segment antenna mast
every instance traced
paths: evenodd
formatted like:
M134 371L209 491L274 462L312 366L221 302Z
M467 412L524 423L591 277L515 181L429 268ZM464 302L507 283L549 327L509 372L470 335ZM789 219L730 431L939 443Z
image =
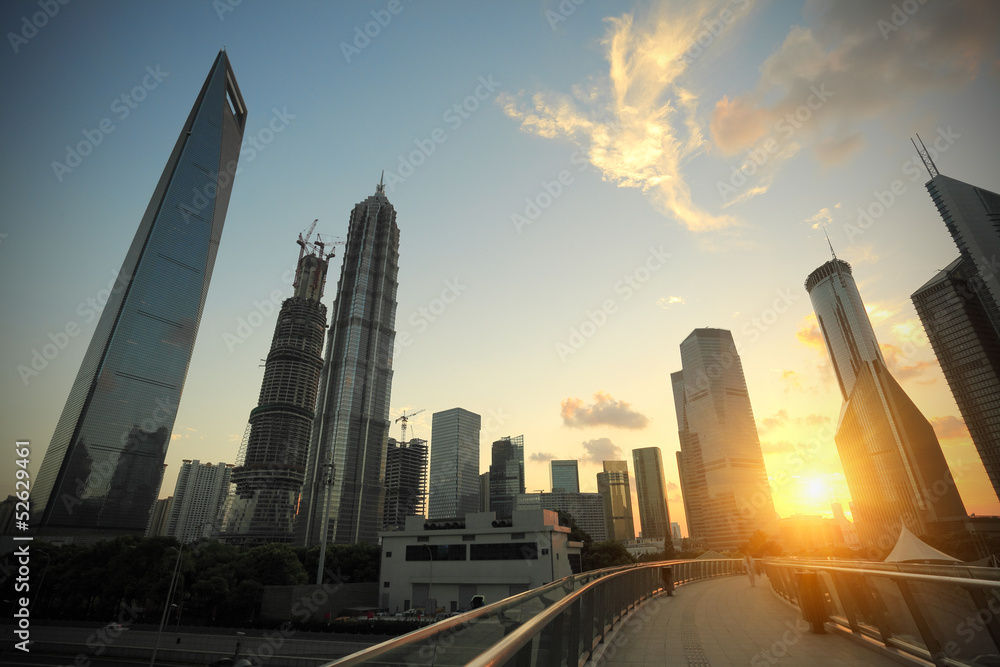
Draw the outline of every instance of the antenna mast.
M917 134L917 141L921 142L919 148L912 138L911 142L922 160L931 178L933 178L939 175L939 173L925 145Z

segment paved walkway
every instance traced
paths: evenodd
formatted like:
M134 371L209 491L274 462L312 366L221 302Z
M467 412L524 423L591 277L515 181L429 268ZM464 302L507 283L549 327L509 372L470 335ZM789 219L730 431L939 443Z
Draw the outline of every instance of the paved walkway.
M774 665L820 667L850 665L900 666L897 662L857 643L849 638L830 633L820 635L811 633L808 624L802 621L798 611L781 600L771 590L767 577L758 576L756 588L751 588L746 576L728 576L695 583L678 588L672 597L661 596L648 602L635 613L609 642L597 665L686 665L690 667L723 667L733 665L760 667Z

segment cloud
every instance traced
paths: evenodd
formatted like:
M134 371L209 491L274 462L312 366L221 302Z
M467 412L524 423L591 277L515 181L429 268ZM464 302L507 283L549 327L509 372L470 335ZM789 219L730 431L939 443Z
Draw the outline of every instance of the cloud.
M622 401L615 401L612 396L604 392L599 391L594 394L594 404L586 406L580 398L567 398L561 402L561 415L566 426L577 428L600 425L637 430L645 428L650 420L646 416L632 409L629 403Z
M689 65L684 53L704 29L703 21L717 14L718 9L705 2L695 6L678 2L659 10L659 15L637 18L632 14L607 19L608 28L601 43L608 63L608 73L573 87L571 93L548 91L499 95L497 101L506 115L519 122L523 131L552 139L568 139L580 147L605 180L620 187L637 188L648 195L658 210L693 231L720 230L739 225L733 216L712 214L695 204L681 169L683 162L707 149L699 118L697 93L681 81Z
M785 392L793 391L794 390L798 391L802 389L800 378L800 374L796 371L792 370L783 370L781 373L781 380L785 385Z
M761 64L759 80L747 92L718 100L708 125L715 145L726 155L751 155L767 146L767 161L749 178L739 199L745 199L767 191L780 164L805 148L811 151L822 165L841 164L856 155L865 145L864 133L870 120L890 118L896 128L919 111L918 101L932 93L943 94L960 89L996 60L1000 14L992 0L922 3L899 29L891 22L892 8L886 3L844 2L829 0L807 1L804 16L806 25L793 26L778 49Z
M932 372L939 367L935 360L920 360L908 365L912 355L905 354L901 348L889 343L880 343L880 348L887 367L894 378L898 382L909 379L919 378L928 371ZM930 384L936 381L936 377L924 378L923 384Z
M789 422L789 417L787 411L783 409L777 412L774 416L763 418L758 424L758 433L767 432L783 426Z
M542 463L550 461L556 458L556 455L551 453L545 452L537 452L533 453L529 456L529 460L535 462L542 462Z
M810 224L810 227L815 230L822 228L833 221L833 217L831 209L828 207L823 207L815 214L804 221ZM833 208L838 210L842 204L836 203Z
M790 441L784 440L779 441L761 441L761 449L763 454L772 454L787 453L795 451L795 444Z
M806 346L814 349L825 350L825 344L814 313L803 318L803 322L796 334L797 339Z
M672 482L668 482L667 485L667 491L679 491L680 487L676 483Z
M598 439L582 442L586 454L579 460L585 462L590 462L599 464L607 460L621 460L622 454L620 447L616 446L607 438L600 438Z
M931 417L929 420L935 432L939 439L968 439L971 437L964 421L960 418L949 415L940 417Z
M661 298L656 302L659 306L666 309L673 305L684 305L686 302L683 297L675 296L671 296L667 297Z
M890 319L899 313L899 307L885 306L875 302L865 304L866 312L873 327L881 323Z

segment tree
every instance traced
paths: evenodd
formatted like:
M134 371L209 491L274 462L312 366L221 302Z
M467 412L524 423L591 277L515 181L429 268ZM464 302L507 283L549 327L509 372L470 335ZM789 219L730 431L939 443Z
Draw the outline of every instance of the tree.
M748 554L755 558L759 558L767 556L778 556L782 555L782 550L781 546L762 530L757 530L751 536L741 549L744 554Z
M584 571L600 569L616 566L633 564L635 561L623 544L614 540L606 541L585 545L583 552L583 567Z

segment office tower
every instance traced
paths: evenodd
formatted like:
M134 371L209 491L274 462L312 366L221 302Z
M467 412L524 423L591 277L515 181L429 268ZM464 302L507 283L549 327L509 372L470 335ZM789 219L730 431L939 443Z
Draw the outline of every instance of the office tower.
M467 513L480 511L480 495L479 457L481 416L461 408L454 408L432 414L432 432L430 464L429 506L428 519L463 519Z
M597 474L598 493L604 498L606 529L608 539L620 541L635 540L634 524L631 499L631 492L626 461L603 461L604 472Z
M667 492L661 452L658 447L633 449L633 460L640 517L642 538L670 539L670 522L667 501Z
M383 530L403 530L407 516L424 516L426 507L426 490L428 463L428 453L427 440L412 437L409 442L398 442L393 438L389 438L386 453L385 476L386 493L383 520Z
M729 330L702 328L693 331L680 345L682 370L671 374L680 445L677 460L689 536L701 540L707 549L736 550L746 543L757 529L777 536L776 517L741 361Z
M960 253L960 258L944 269L912 295L913 302L996 493L1000 499L1000 306L1000 281L998 261L1000 252L1000 195L940 174L921 143L918 150L931 177L926 187Z
M33 519L39 536L83 541L145 532L162 480L163 464L209 286L228 205L246 121L246 110L226 53L221 51L213 64L160 177L102 313L32 488Z
M570 515L578 527L589 535L595 543L609 539L605 514L605 498L599 493L586 493L559 491L548 493L543 492L519 494L515 497L514 510L543 509L562 512Z
M489 494L490 510L495 512L498 518L512 518L515 496L525 492L524 469L524 439L522 435L514 437L506 436L494 442L492 446L492 463L489 470L490 480Z
M552 460L550 463L551 487L552 492L563 491L563 492L580 493L579 482L578 461L574 460Z
M212 537L218 530L218 523L227 494L233 469L233 464L221 463L215 464L209 463L203 464L196 460L184 460L178 476L164 533L186 543L205 537Z
M913 294L911 298L983 463L996 495L1000 498L1000 338L990 322L987 305L989 298L972 263L960 256Z
M966 516L965 509L932 427L888 372L848 263L835 258L810 273L805 284L832 361L844 401L835 440L852 498L852 513L862 544L867 547L889 548L899 536L901 524L917 535L960 529Z
M145 533L145 537L153 537L165 535L166 526L173 500L173 495L166 498L157 500L154 506L154 509L151 515L150 523Z
M395 322L399 235L395 212L379 182L375 194L355 206L351 214L344 258L331 318L317 404L296 531L301 544L376 542L383 516L384 490L384 461L390 423L389 414Z
M283 302L278 314L271 345L264 367L264 373L257 407L252 409L232 477L233 487L227 505L221 539L227 542L248 545L276 542L291 543L295 537L295 522L305 471L320 374L323 364L322 355L327 308L321 303L330 256L322 241L309 242L312 226L305 238L299 237L300 252L293 284L293 295Z
M681 530L680 526L678 522L671 522L670 525L671 538L678 541L682 539Z

